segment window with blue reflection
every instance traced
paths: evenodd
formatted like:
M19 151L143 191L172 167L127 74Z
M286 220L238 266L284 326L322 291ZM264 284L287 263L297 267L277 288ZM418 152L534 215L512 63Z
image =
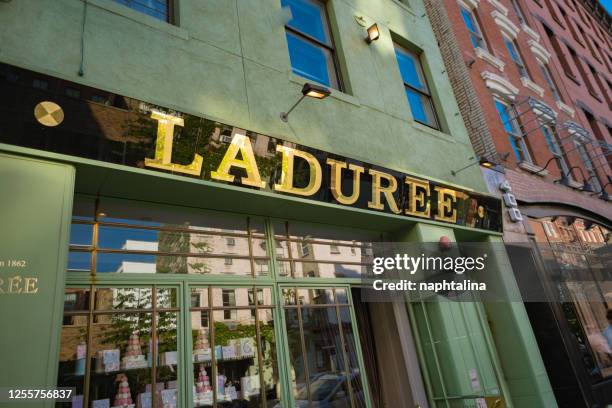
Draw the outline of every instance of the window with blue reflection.
M464 7L460 7L462 17L470 35L470 40L474 48L482 48L486 50L487 47L485 42L473 11L469 10Z
M81 272L89 272L91 269L91 253L89 252L71 251L69 252L67 269L70 271Z
M519 127L508 106L496 99L495 101L495 105L504 128L508 136L514 154L517 161L520 162L526 161L531 163L531 159L524 140L521 136Z
M396 44L395 51L397 61L405 88L406 95L408 100L412 115L415 121L422 123L438 130L439 126L434 108L433 101L424 75L419 56L412 52Z
M124 5L135 10L148 15L155 18L166 22L170 22L170 0L113 0L116 2Z
M289 51L292 69L295 74L327 86L331 86L330 75L330 64L333 68L333 61L331 61L331 55L328 50L320 48L290 32L287 32L287 40L289 47Z
M519 53L514 41L508 38L504 37L504 41L509 54L511 58L517 67L518 70L521 77L525 77L528 78L529 76L525 66Z
M92 242L93 232L93 224L83 224L73 223L71 224L70 239L70 245L77 246L91 246Z
M286 25L286 34L292 71L297 75L333 88L340 89L340 82L335 60L333 44L324 2L316 0L281 0L282 6L290 11L290 18Z
M330 37L328 30L324 5L318 1L308 0L282 0L282 7L288 7L291 12L291 18L287 25L292 28L305 34L325 44L331 45Z

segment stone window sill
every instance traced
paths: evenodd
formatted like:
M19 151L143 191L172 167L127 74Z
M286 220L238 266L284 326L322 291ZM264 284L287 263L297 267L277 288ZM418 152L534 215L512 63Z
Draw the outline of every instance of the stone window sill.
M583 185L580 183L574 180L570 179L568 182L569 186L575 189L582 189Z
M543 168L532 163L531 163L525 161L521 161L523 162L519 162L518 167L533 174L538 176L543 177L549 174L548 170L543 170Z
M569 116L574 117L575 111L575 110L561 101L560 100L556 102L557 107L562 111L569 115Z
M540 35L534 30L530 27L525 24L521 24L521 29L527 34L535 41L538 42L540 39Z
M508 15L508 9L497 0L488 0L489 3L496 9L501 13L506 16Z
M538 85L529 78L525 77L521 77L521 81L524 87L525 87L531 90L537 94L538 94L541 99L544 95L544 89Z
M484 60L495 67L501 71L505 70L504 69L505 63L501 60L498 58L494 56L486 50L482 48L479 47L475 49L475 53L477 57Z

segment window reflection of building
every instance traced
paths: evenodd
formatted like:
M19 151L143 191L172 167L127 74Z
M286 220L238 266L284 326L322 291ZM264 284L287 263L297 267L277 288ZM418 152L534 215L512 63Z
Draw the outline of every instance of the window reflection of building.
M574 343L579 345L582 362L594 383L612 376L612 348L604 334L610 324L607 318L607 313L612 307L612 296L610 252L610 230L592 221L572 216L557 216L532 221L537 241L552 273L558 272L564 281L564 285L556 285L561 291L562 309Z

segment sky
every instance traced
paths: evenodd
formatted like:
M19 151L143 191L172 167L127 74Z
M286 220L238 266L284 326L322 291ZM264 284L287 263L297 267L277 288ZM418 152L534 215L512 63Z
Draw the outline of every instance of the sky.
M599 0L600 4L606 9L609 14L612 14L612 0Z

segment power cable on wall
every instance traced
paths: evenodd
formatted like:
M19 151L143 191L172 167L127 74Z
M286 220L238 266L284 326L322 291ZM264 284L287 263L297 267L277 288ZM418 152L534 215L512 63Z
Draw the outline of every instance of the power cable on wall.
M81 33L81 38L80 53L81 51L80 65L78 73L79 76L84 76L85 54L85 30L87 18L87 14L88 2L87 0L83 0L84 5L83 12L82 24Z

